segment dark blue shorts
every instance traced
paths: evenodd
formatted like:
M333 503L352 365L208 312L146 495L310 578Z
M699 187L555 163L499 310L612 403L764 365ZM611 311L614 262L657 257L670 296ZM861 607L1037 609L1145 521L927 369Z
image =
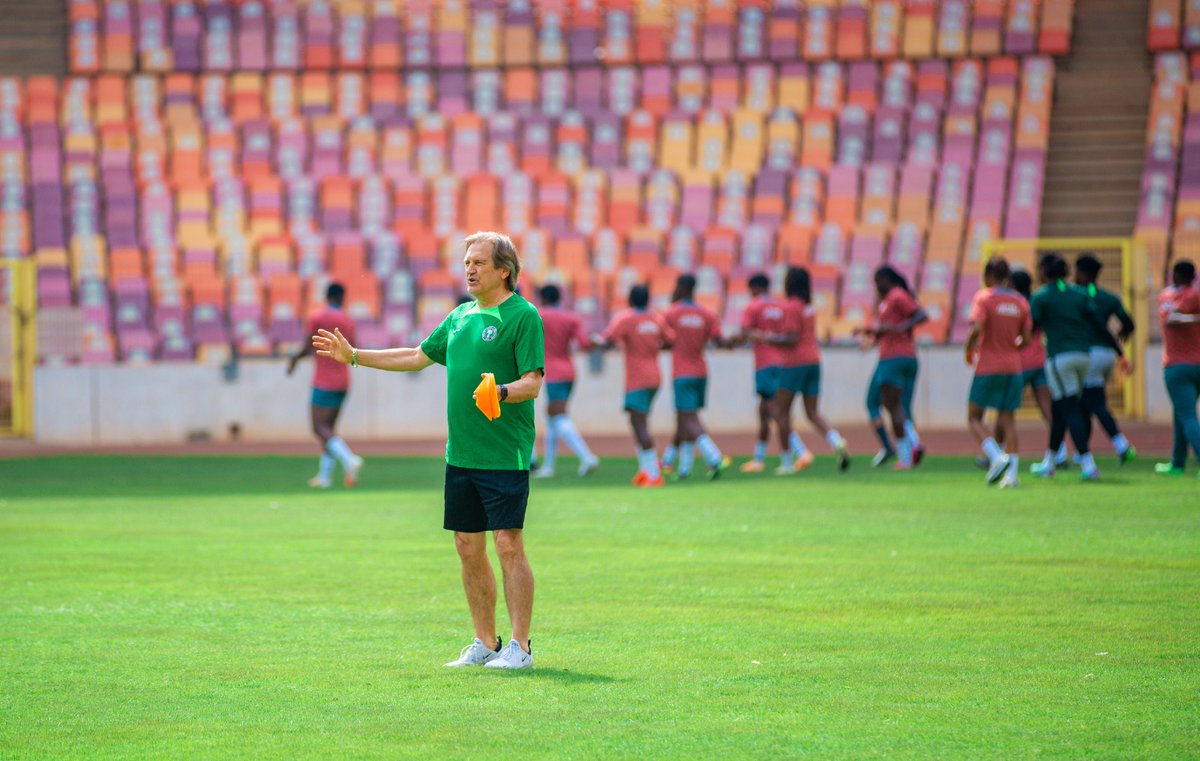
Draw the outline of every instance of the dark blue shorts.
M311 405L315 407L327 409L338 409L343 405L347 392L345 391L335 391L317 388L312 388Z
M470 533L508 529L522 529L529 495L529 470L498 470L462 468L447 464L445 477L444 500L444 529L452 531Z

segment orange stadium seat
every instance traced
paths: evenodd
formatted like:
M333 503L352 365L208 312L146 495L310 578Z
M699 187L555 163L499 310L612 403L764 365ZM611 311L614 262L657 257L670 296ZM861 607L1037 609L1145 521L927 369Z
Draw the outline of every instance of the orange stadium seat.
M1005 4L1004 0L975 0L972 4L972 19L970 45L971 55L978 57L999 55L1002 50Z
M1051 55L1068 55L1070 48L1074 11L1074 0L1042 0L1042 13L1037 48L1040 53ZM1200 13L1200 9L1190 2L1185 10L1189 18L1195 13Z
M901 53L901 30L903 26L905 3L901 0L875 0L870 7L870 50L872 58L881 59L893 59Z
M906 9L902 41L902 51L905 58L915 59L930 58L934 55L935 19L936 3L932 0L910 0L906 4Z
M868 27L870 19L870 3L865 0L844 0L838 8L836 32L836 55L839 60L854 60L865 58L868 53Z
M968 41L970 16L970 3L965 0L943 0L938 9L936 48L938 56L949 59L964 57L969 51Z

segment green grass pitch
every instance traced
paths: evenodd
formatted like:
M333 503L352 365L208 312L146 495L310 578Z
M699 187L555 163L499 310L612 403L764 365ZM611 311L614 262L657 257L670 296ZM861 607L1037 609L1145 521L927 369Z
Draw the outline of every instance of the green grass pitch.
M444 670L471 633L450 536L440 529L442 464L432 459L372 459L359 489L317 493L304 487L316 459L279 457L57 457L0 461L0 758L136 758L864 758L1195 758L1200 749L1200 482L1154 476L1146 459L1121 469L1103 462L1105 483L1080 484L1075 470L1009 493L986 488L968 459L934 459L909 475L871 471L862 459L843 477L826 457L800 477L741 476L640 491L627 486L633 462L610 460L586 483L566 473L534 485L526 539L537 582L534 630L535 674Z

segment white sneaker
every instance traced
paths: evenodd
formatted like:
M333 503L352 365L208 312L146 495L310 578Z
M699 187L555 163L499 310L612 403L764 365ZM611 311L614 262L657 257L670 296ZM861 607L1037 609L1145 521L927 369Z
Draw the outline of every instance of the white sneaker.
M991 462L987 474L987 484L995 484L1005 473L1008 468L1011 459L1008 454L1002 453Z
M773 471L776 476L789 476L798 472L794 466L781 464Z
M580 477L586 476L598 470L600 459L594 456L590 459L584 460L581 461L577 472Z
M533 478L541 479L552 478L554 475L554 470L542 467L533 472Z
M330 480L322 479L319 475L313 477L307 482L309 487L313 488L324 489L330 488Z
M511 640L494 658L489 658L485 665L488 668L517 670L515 669L534 669L532 653L525 652L515 640Z
M496 659L500 656L500 651L493 650L476 637L471 644L463 648L457 660L444 664L447 667L452 667L456 668L474 666L483 666Z
M364 463L363 457L356 456L352 459L350 467L346 468L344 472L344 486L347 488L353 488L357 483L359 475Z
M998 488L1002 489L1015 488L1019 487L1019 479L1014 473L1009 473L998 483Z

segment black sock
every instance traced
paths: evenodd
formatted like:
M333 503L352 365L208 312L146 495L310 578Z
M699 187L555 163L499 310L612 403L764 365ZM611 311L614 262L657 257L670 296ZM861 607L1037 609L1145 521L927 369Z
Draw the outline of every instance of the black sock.
M1089 452L1089 433L1085 419L1085 415L1081 399L1077 395L1062 400L1062 407L1066 425L1069 430L1077 452L1082 456Z
M1048 449L1052 452L1057 453L1065 437L1066 429L1066 419L1064 415L1062 400L1056 400L1051 402L1051 414L1050 435Z
M1107 405L1106 390L1102 388L1086 388L1083 393L1083 405L1089 416L1094 416L1111 439L1121 432Z

